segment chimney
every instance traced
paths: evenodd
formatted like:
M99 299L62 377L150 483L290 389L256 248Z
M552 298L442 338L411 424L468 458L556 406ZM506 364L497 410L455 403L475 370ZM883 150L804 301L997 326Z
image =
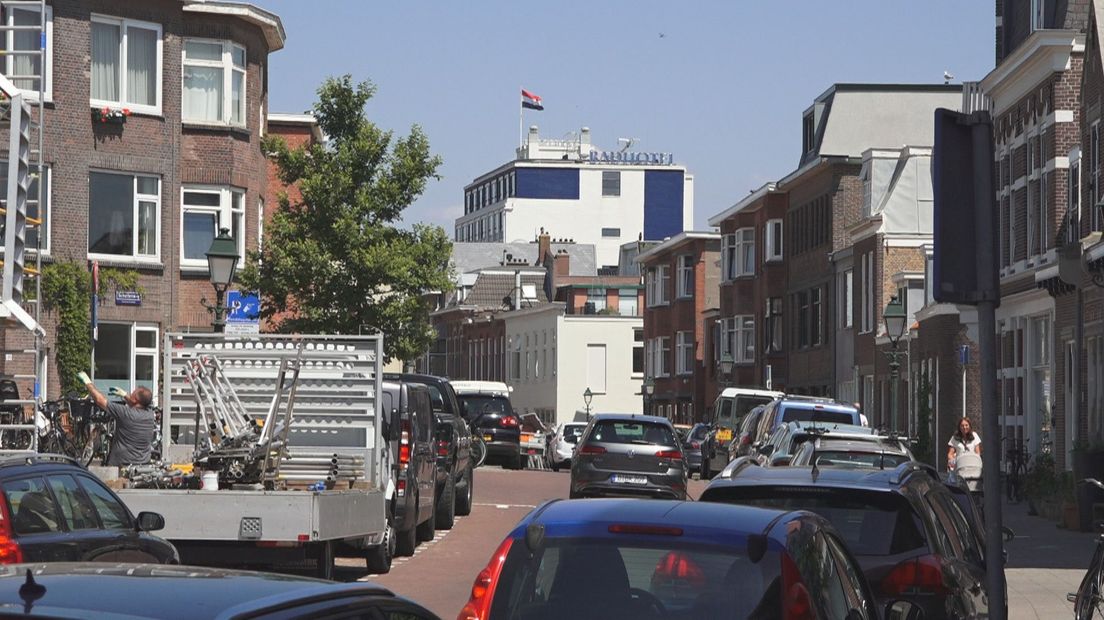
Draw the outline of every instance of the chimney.
M553 273L555 279L569 276L569 254L564 250L554 256Z
M538 238L538 250L536 262L535 264L541 265L546 264L547 258L550 251L550 244L551 240L550 236L542 226Z

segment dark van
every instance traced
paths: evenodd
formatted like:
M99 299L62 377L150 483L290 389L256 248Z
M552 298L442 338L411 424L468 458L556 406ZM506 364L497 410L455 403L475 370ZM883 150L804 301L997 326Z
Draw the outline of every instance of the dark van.
M418 542L433 539L435 523L436 460L435 455L436 423L429 389L420 383L384 381L382 385L381 398L383 410L389 415L383 430L389 443L394 489L392 500L392 526L396 540L396 554L401 555L412 555Z

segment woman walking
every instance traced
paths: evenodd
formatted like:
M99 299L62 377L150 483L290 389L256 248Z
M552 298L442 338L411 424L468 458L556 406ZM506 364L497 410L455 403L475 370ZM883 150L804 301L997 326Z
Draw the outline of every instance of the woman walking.
M948 449L947 460L949 469L954 469L959 456L968 453L975 453L980 456L982 452L981 440L979 435L973 432L969 418L964 417L959 421L957 429L948 442Z

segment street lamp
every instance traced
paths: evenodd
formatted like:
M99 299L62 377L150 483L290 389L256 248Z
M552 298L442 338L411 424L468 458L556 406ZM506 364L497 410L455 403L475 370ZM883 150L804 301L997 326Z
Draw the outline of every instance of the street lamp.
M722 387L728 387L735 362L733 357L730 352L725 352L719 360L719 366L723 380L722 381Z
M893 296L885 308L883 315L883 320L886 334L891 344L891 350L887 352L889 360L891 386L891 397L890 410L891 422L890 427L892 431L897 431L898 386L900 370L900 353L898 349L898 344L905 331L907 319L907 314L903 304L897 296Z
M224 304L225 292L233 281L239 256L235 239L231 236L228 228L221 228L206 254L210 280L215 290L216 298L214 306L208 305L204 298L201 302L214 316L213 327L215 332L224 332L225 324L224 316L227 309Z
M587 418L589 419L590 415L592 398L593 398L593 393L588 386L583 393L583 397L586 409Z
M643 383L643 389L645 401L645 415L649 415L650 402L655 389L655 384L652 377L648 376Z

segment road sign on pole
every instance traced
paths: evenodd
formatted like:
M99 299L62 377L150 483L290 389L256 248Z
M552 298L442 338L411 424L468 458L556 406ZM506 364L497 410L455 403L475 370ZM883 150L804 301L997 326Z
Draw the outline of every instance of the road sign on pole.
M227 294L227 312L224 333L234 335L253 335L259 333L260 306L259 296L255 293L243 292L231 289Z

